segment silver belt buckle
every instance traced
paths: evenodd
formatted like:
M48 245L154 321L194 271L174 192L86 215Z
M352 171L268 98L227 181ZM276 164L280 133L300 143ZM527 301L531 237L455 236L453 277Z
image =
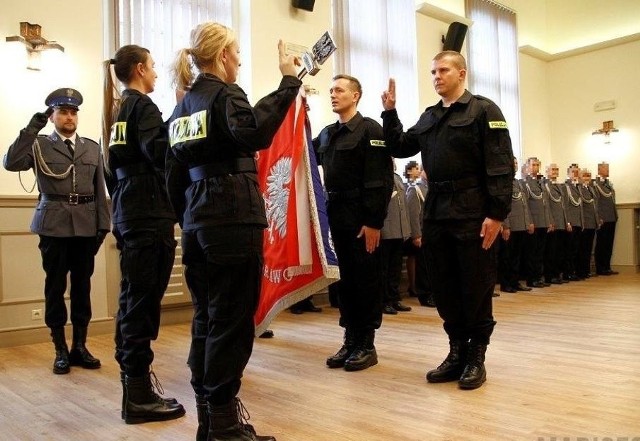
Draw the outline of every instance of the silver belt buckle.
M70 193L69 196L68 203L71 205L78 205L79 195L76 193Z

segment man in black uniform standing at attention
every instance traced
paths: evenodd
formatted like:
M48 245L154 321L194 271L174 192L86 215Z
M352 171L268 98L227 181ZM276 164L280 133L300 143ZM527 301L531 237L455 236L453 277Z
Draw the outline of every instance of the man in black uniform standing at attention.
M405 132L395 109L395 81L390 78L388 90L382 94L384 135L388 151L395 157L409 157L421 151L423 165L427 173L429 190L425 203L422 243L426 253L437 309L444 322L444 328L449 338L450 352L441 365L427 373L427 382L457 381L462 389L474 389L480 387L486 379L484 363L486 349L495 324L492 314L492 296L496 278L496 248L494 242L500 231L501 223L510 211L514 167L511 143L504 116L496 104L486 98L472 94L465 89L466 65L465 58L455 51L443 51L433 59L431 73L435 89L442 99L437 104L426 109L415 126Z
M337 122L324 128L313 143L319 164L323 166L324 182L328 197L327 209L330 228L339 264L341 280L339 294L340 326L345 328L344 344L336 354L327 359L326 363L329 368L343 368L348 371L363 370L378 363L374 343L375 330L380 327L382 319L382 295L380 237L393 187L393 169L392 160L384 144L381 126L373 120L362 116L356 109L362 94L361 85L356 78L346 75L336 75L330 90L332 109L339 117Z

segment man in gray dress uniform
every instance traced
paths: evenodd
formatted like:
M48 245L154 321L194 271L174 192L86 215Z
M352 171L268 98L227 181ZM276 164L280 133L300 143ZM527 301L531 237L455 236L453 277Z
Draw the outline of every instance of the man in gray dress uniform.
M564 281L576 281L581 279L577 276L576 263L583 223L582 208L582 200L580 192L578 188L579 182L579 165L574 163L569 166L567 170L567 179L561 188L563 196L565 210L566 222L565 238L563 242L565 250L564 262L561 266Z
M558 164L552 163L546 167L546 178L543 182L543 187L547 195L551 216L553 220L553 229L547 233L546 240L544 258L544 274L545 282L553 284L560 284L564 282L561 276L561 264L563 260L565 249L563 245L563 239L565 238L566 224L567 223L562 194L561 184L557 183L557 179L559 172Z
M539 175L540 165L540 161L535 157L530 157L527 161L527 167L528 175L522 180L523 192L524 196L527 201L529 209L535 228L534 233L528 236L526 248L527 252L525 259L525 269L528 287L541 288L549 285L543 281L543 259L547 233L553 229L553 221L549 209L548 195L543 188L541 176Z
M88 325L91 318L90 279L94 269L94 257L110 228L110 218L106 200L103 163L99 145L93 141L79 136L76 132L79 106L82 102L82 96L76 89L62 88L51 93L45 100L47 111L34 114L27 126L21 130L18 137L9 148L4 158L4 167L10 171L34 170L40 194L30 230L40 236L39 246L45 277L45 323L50 329L56 353L53 369L54 374L67 374L74 365L89 369L100 368L100 361L92 356L85 346ZM68 316L64 298L67 286L67 274L70 274L70 316L73 327L73 342L70 353L66 343L64 327ZM48 120L54 124L55 130L48 136L38 134L46 125Z
M596 235L595 254L596 274L605 276L619 274L611 269L611 261L616 225L618 217L616 208L615 195L615 191L609 179L609 163L603 162L598 164L598 175L593 182L594 193L596 197L598 209L598 214L602 222L602 224Z
M529 210L526 197L524 196L523 187L519 180L514 177L512 185L511 211L504 221L501 236L499 255L499 268L500 290L504 292L513 293L520 291L531 291L532 288L521 285L519 281L521 256L523 256L524 246L527 236L534 233L534 225ZM514 170L518 170L518 162L514 156Z
M599 227L601 223L598 214L598 208L595 196L594 191L591 187L591 172L584 168L579 171L580 183L577 187L580 193L582 201L582 212L583 226L580 238L578 253L576 263L576 273L579 278L584 279L591 277L591 258L596 231Z

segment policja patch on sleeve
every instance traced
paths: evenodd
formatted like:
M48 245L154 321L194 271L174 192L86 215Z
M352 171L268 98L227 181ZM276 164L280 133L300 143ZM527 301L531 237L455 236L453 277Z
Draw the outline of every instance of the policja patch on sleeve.
M508 129L507 123L504 121L489 121L489 128L492 129Z
M371 139L370 141L370 145L373 147L385 147L385 141L383 140L379 140Z

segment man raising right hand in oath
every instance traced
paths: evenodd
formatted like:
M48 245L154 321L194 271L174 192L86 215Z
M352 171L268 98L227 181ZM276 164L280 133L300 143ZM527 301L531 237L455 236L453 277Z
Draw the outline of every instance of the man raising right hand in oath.
M422 244L425 251L437 308L449 340L450 352L439 367L427 373L427 382L458 381L461 389L476 389L486 381L484 362L486 349L495 324L492 314L492 294L496 279L496 250L493 244L510 209L513 166L511 143L505 119L497 105L486 98L472 94L465 89L466 65L465 58L455 51L443 51L433 59L431 74L435 90L442 97L439 102L425 110L415 125L405 132L395 109L395 81L390 78L388 90L382 93L384 138L389 152L393 157L409 157L421 151L423 165L428 177L429 190L424 206Z

